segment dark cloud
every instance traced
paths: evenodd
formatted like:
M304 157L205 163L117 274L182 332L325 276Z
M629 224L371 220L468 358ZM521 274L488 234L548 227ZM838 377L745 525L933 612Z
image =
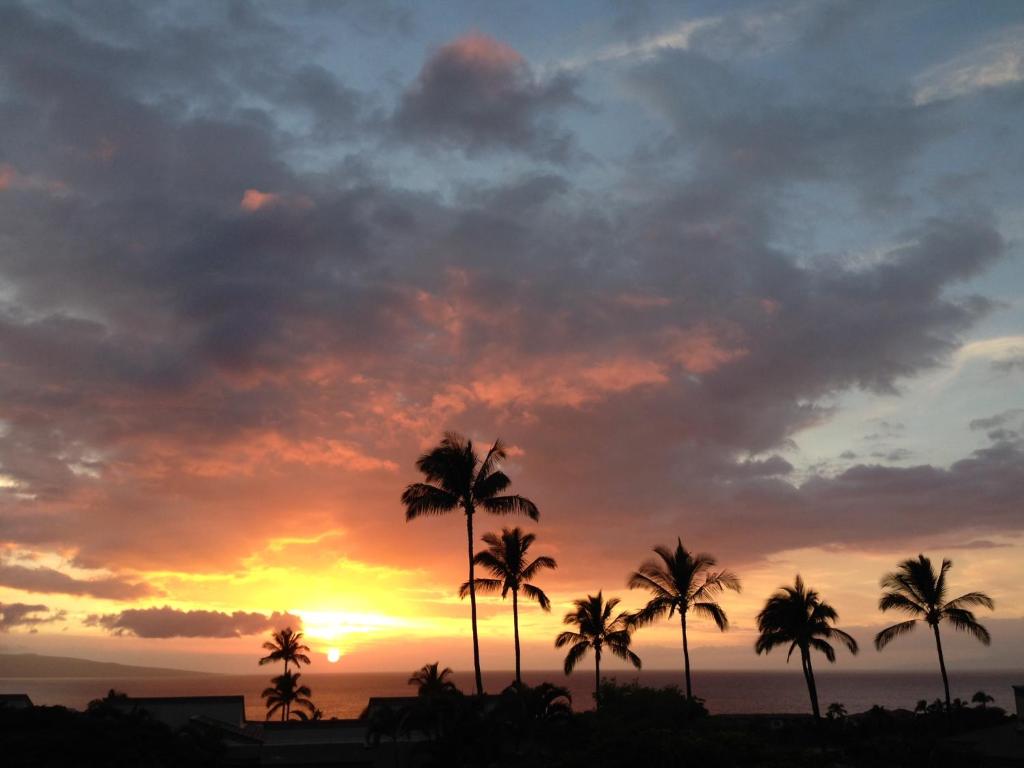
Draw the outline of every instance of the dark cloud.
M63 621L67 615L63 610L50 613L47 605L37 604L11 603L0 603L0 631L5 633L13 629L27 629L33 633L40 625Z
M201 610L184 611L165 606L161 608L131 609L116 614L92 615L85 620L86 625L101 627L116 635L132 635L145 638L196 637L221 638L248 636L281 629L287 626L301 630L301 618L287 613L274 613L267 615L259 613L238 611L231 613Z
M416 82L405 92L393 117L394 127L400 137L423 144L463 150L467 155L495 149L512 150L556 162L565 162L571 158L574 149L572 135L554 123L553 113L567 106L580 104L575 81L563 73L545 81L537 79L522 56L507 44L475 32L438 48L425 63Z
M92 579L76 579L60 571L46 567L29 567L0 561L0 586L36 593L76 595L88 595L99 598L115 600L130 600L154 594L155 590L147 584L128 581L115 577Z
M1011 425L1020 419L1024 414L1024 409L1011 409L995 415L971 420L969 426L971 430L991 430Z

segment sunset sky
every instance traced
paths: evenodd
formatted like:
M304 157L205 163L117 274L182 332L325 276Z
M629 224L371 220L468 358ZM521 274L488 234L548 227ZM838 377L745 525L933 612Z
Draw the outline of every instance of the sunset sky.
M785 655L754 656L754 617L767 595L798 572L831 603L864 650L841 669L934 667L925 632L875 653L869 638L895 618L877 613L880 575L918 552L953 559L952 591L985 590L995 598L991 646L949 638L950 668L1024 668L1024 3L1008 2L408 2L0 3L0 649L217 671L250 672L271 627L301 624L314 651L314 671L410 670L428 661L470 669L469 606L456 593L466 574L465 524L461 515L404 522L400 492L418 477L414 460L450 429L485 447L499 435L509 446L513 489L538 503L540 523L479 516L479 533L515 523L538 533L534 552L556 557L560 568L537 579L555 603L551 613L523 606L524 669L560 667L553 640L571 600L601 589L635 608L644 600L624 583L654 545L682 541L740 574L744 592L722 598L734 628L724 635L698 620L691 635L694 669L781 669ZM513 668L510 604L488 597L480 603L484 669ZM638 633L635 648L649 668L679 667L678 624L669 622Z

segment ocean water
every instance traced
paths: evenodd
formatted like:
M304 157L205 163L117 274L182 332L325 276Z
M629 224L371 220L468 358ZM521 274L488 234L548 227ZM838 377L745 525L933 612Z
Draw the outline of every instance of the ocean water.
M117 679L62 678L40 679L18 678L0 679L0 693L27 693L36 704L85 708L90 700L104 696L111 687L132 696L245 695L247 718L259 721L266 716L260 693L268 684L269 674ZM693 674L694 694L704 698L712 714L809 712L808 693L798 669L792 672L698 671ZM822 672L816 676L822 709L832 702L841 702L851 713L863 711L875 704L912 709L919 699L933 700L942 696L942 681L937 672ZM346 673L324 674L303 672L303 681L311 687L314 701L328 717L357 718L371 696L407 696L415 691L407 683L408 673ZM1014 706L1011 684L1024 685L1024 670L997 672L954 672L950 679L952 696L968 700L979 689L994 697L996 705L1012 710ZM532 684L549 681L569 688L575 710L592 708L593 671L582 669L567 678L561 671L524 671L525 682ZM647 686L682 685L681 672L647 670L639 672L611 672L620 683L636 680ZM484 674L485 689L496 694L514 678L512 672ZM454 674L455 683L464 691L472 691L472 674L463 672Z

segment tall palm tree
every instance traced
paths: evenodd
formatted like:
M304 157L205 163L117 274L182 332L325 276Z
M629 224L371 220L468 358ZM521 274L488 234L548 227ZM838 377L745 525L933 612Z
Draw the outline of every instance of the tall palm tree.
M832 625L838 620L838 614L830 605L821 600L818 592L806 588L801 577L797 574L794 586L784 586L767 600L764 608L756 618L760 635L755 644L757 654L767 653L779 645L789 644L787 662L795 649L799 649L803 672L811 700L812 710L815 720L820 720L820 711L810 652L813 649L823 653L830 663L834 663L836 656L835 651L830 641L837 641L855 655L858 651L858 644L853 637Z
M637 669L641 668L641 660L630 648L634 625L626 611L620 612L612 619L612 613L621 601L617 598L611 598L605 601L600 590L597 595L574 601L575 609L564 616L563 623L577 627L577 631L565 631L559 634L555 641L555 648L570 646L564 662L564 671L566 675L570 674L589 649L593 649L595 656L595 701L600 707L600 665L605 647L616 656L631 663Z
M477 624L476 591L474 583L473 518L478 507L495 514L524 514L536 521L540 515L535 504L524 496L503 494L512 483L508 476L497 468L506 457L505 445L497 439L482 460L475 453L472 441L454 432L446 432L438 446L420 456L416 463L417 468L424 474L426 482L409 484L404 491L401 498L406 510L406 522L422 516L439 515L461 510L466 516L468 555L468 572L476 693L481 696L483 692Z
M481 538L489 547L474 556L474 563L488 570L496 578L475 578L475 587L479 592L500 592L504 599L511 590L514 626L515 668L515 681L521 683L521 657L518 616L518 597L521 589L525 596L537 602L543 610L550 611L550 601L543 591L529 582L541 569L557 569L557 562L549 556L539 556L531 561L526 556L536 538L535 534L524 534L520 528L503 528L501 535L488 533ZM465 597L471 585L467 582L460 587L460 597Z
M417 686L419 696L434 696L458 692L457 686L448 678L453 674L450 668L439 669L439 662L425 664L410 676L407 684Z
M688 698L693 698L687 632L687 617L690 612L713 620L721 631L728 629L728 619L724 611L714 599L727 588L739 592L741 588L738 577L727 570L713 571L716 561L711 555L703 553L692 554L683 547L681 539L677 539L677 546L674 551L662 546L655 547L654 551L662 562L649 558L628 579L629 588L643 588L654 594L646 605L632 617L637 626L643 626L665 616L671 617L678 611L681 626L686 692Z
M266 700L267 712L267 721L277 712L281 711L281 720L285 721L294 715L299 719L308 719L308 715L300 709L292 711L293 706L304 708L311 714L317 709L310 699L311 691L308 686L299 684L300 673L287 672L271 679L273 686L263 690L260 696Z
M976 619L970 607L979 606L994 610L994 600L983 592L971 592L947 601L946 575L953 563L945 558L937 575L930 560L922 554L916 559L908 559L899 564L896 571L885 575L880 583L884 591L879 602L879 609L884 612L893 609L913 617L882 630L875 636L875 646L879 651L896 638L914 629L918 621L926 622L933 630L945 694L946 711L951 711L950 691L939 629L940 622L946 621L955 629L970 634L985 645L991 643L990 633Z
M273 632L271 640L264 643L262 647L269 652L267 656L260 658L259 666L280 661L284 662L284 673L288 673L289 662L298 667L303 664L309 665L311 662L306 653L311 649L302 643L303 632L293 632L290 626L279 631Z

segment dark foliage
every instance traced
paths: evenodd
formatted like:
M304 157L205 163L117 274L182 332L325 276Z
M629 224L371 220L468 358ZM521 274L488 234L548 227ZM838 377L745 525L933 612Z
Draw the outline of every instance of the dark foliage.
M106 700L92 702L88 711L83 713L61 707L39 707L20 709L0 707L0 763L7 768L63 768L67 766L115 768L198 766L218 766L220 749L218 742L201 731L189 728L176 732L141 713L126 714L119 711Z

